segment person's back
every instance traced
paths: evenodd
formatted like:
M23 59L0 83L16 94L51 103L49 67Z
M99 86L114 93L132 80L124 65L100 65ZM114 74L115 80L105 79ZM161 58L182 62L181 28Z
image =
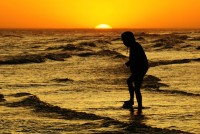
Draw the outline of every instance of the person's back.
M148 68L148 61L144 51L141 45L137 42L136 42L131 46L130 47L130 54L129 58L130 64L130 68L132 73L140 75L144 75L147 72Z

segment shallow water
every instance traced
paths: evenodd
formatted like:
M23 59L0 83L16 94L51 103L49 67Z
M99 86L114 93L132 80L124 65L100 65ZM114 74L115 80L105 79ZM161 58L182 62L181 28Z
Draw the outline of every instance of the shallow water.
M136 31L136 37L145 49L147 55L151 66L145 78L142 89L143 101L145 108L140 115L137 110L122 109L123 101L129 98L126 84L126 80L129 75L129 71L124 64L127 60L127 52L120 39L120 35L122 31L106 31L98 32L94 30L79 31L68 30L26 31L17 31L13 30L5 31L1 30L0 35L0 45L2 49L0 51L0 68L1 72L0 79L0 94L3 94L6 101L0 102L1 112L0 126L2 133L14 133L18 132L27 133L64 133L68 132L77 133L125 133L134 132L143 133L147 132L152 133L180 133L176 130L193 133L199 133L200 127L200 119L199 100L200 94L199 71L200 65L199 61L200 57L199 52L200 41L194 39L199 36L199 32L195 30L187 31L146 31ZM161 43L159 47L155 47L156 43ZM187 39L183 38L182 35L187 35ZM166 43L172 43L171 47Z

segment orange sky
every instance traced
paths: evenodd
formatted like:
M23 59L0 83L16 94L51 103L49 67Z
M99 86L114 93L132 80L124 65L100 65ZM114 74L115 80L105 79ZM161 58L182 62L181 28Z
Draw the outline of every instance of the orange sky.
M93 28L97 25L103 23L111 25L114 28L200 28L200 0L0 0L0 28Z

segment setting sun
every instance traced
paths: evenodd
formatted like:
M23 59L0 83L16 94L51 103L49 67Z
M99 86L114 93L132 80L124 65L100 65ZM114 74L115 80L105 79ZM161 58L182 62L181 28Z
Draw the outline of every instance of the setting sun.
M100 24L96 26L95 29L112 29L112 27L107 24Z

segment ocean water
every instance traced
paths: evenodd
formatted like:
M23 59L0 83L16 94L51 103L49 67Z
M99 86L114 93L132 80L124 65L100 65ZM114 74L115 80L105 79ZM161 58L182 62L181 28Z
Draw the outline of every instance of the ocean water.
M127 30L91 30L87 29L55 30L10 30L2 29L0 32L0 114L0 133L200 133L200 61L200 30L150 30L132 30L136 36L136 40L143 46L150 64L150 68L145 77L141 91L142 91L144 108L141 114L137 109L137 105L132 109L122 109L123 101L128 100L129 96L126 81L130 74L129 69L125 67L124 63L128 60L128 53L127 49L123 44L120 37L121 33Z

